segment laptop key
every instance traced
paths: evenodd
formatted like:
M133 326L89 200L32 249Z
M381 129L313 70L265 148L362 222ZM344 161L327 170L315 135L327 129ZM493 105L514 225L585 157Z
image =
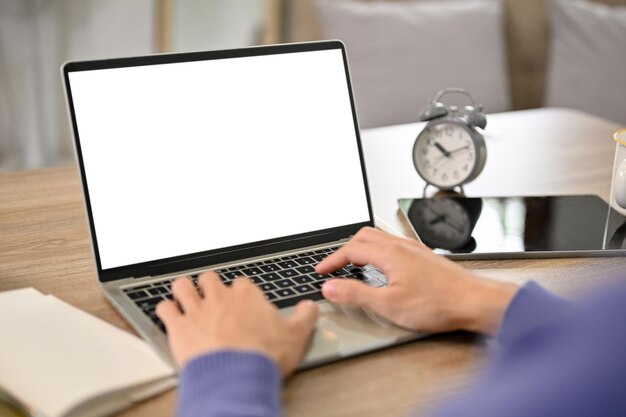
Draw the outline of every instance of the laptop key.
M306 266L297 267L296 270L301 273L306 274L310 273L315 272L315 268L313 266L309 265L304 265Z
M358 272L356 273L352 273L344 278L348 279L352 279L361 280L361 281L365 280L365 277L363 273Z
M285 269L294 268L300 265L292 260L288 260L286 261L276 263L283 268Z
M277 300L272 302L279 308L282 308L292 306L298 303L299 301L307 299L316 301L325 299L320 292L313 292L315 293L304 294L293 297ZM285 290L280 290L283 291Z
M276 299L277 297L274 293L270 292L266 292L265 295L266 299L271 301L272 300Z
M279 271L278 274L286 278L293 277L299 275L294 269L286 269L288 270Z
M263 273L263 272L260 268L256 267L253 267L251 268L244 269L242 270L243 274L244 274L248 276L259 275Z
M159 286L160 287L156 287L148 289L148 292L152 295L159 295L166 294L169 292L166 288Z
M145 290L140 290L140 291L131 292L127 293L128 297L132 300L135 300L149 296L148 295Z
M231 279L233 279L239 276L243 275L243 273L239 271L232 271L221 274L226 278Z
M272 272L271 273L263 274L260 276L266 281L273 281L277 280L282 279L282 277L276 273Z
M159 320L159 323L157 325L160 330L165 333L167 333L167 330L164 324Z
M277 271L281 269L278 265L272 263L272 264L263 265L259 268L261 269L265 272L273 272Z
M265 292L277 289L276 285L275 285L271 283L263 283L257 286L260 288L263 292Z
M260 284L264 283L264 280L261 278L257 276L253 276L248 278L255 284Z
M328 274L320 274L316 272L312 273L308 275L315 280L325 280L332 277Z
M162 296L158 296L156 297L150 298L139 301L136 302L137 306L143 310L152 308L153 309L159 302L163 300Z
M286 297L294 295L296 295L296 294L292 289L286 288L287 289L282 289L275 291L276 294L281 297Z
M286 279L282 279L284 280L275 281L274 284L279 287L282 288L292 287L292 286L296 285L292 280Z
M304 284L309 283L314 281L312 277L308 276L304 275L305 276L299 276L291 279L298 284Z
M307 257L302 257L304 258L299 258L295 260L298 264L303 265L308 265L315 264L316 262L313 258Z
M323 281L318 281L314 282L311 284L315 289L320 290L321 290L322 285L324 284L325 280Z
M339 269L331 273L332 276L339 277L347 275L349 275L349 272L342 268Z
M304 293L314 291L314 288L309 285L300 285L293 288L300 293Z

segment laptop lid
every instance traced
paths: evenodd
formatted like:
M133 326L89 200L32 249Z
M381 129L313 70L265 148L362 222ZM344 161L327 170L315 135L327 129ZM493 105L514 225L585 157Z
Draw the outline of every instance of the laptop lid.
M206 52L164 55L68 63L62 68L96 265L101 282L125 278L164 274L345 239L362 227L374 224L345 49L339 40Z

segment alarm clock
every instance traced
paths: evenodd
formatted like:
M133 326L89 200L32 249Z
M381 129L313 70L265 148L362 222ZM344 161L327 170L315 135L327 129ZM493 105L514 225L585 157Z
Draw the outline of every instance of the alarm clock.
M456 187L461 187L473 180L481 173L486 161L487 153L484 137L476 128L484 129L486 125L486 116L482 111L482 107L477 105L475 99L468 91L458 88L448 88L438 92L433 101L420 112L420 120L428 122L422 131L418 134L413 147L413 162L418 174L423 178L427 185L432 185L444 190L450 190ZM469 97L471 104L460 108L456 106L444 104L441 100L446 94L460 94Z

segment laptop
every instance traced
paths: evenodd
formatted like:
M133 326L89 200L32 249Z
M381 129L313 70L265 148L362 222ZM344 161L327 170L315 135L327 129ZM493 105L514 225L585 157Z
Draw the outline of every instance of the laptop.
M376 268L348 266L325 276L315 273L314 265L347 242L361 227L374 225L356 114L344 45L339 40L205 52L162 55L66 63L62 70L98 280L106 298L135 329L166 359L171 361L164 327L155 313L155 307L163 298L171 298L171 281L187 275L195 282L202 271L215 270L227 286L239 275L247 275L286 316L301 299L317 300L321 312L309 350L299 368L305 368L419 338L419 334L400 329L361 309L340 307L324 301L319 288L330 277L360 280L377 288L386 284L385 278Z

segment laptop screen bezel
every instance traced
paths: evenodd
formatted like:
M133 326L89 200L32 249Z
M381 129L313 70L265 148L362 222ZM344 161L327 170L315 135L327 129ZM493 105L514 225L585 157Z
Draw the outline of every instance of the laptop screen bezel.
M340 40L250 47L238 49L172 54L166 54L90 61L70 62L63 65L62 72L75 149L75 154L80 174L91 239L93 253L100 282L108 282L126 278L162 275L245 259L344 239L353 235L362 227L374 225L372 208L358 123L345 46ZM102 267L87 181L72 96L69 74L73 72L197 61L259 56L328 50L341 49L356 139L369 218L367 221L283 237L233 246L106 269Z

